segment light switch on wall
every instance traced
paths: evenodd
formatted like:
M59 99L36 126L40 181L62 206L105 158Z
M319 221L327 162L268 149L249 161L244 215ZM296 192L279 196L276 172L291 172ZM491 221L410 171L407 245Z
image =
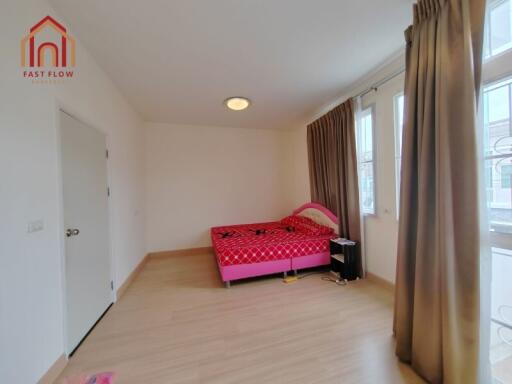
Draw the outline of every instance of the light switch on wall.
M28 223L27 232L30 233L31 233L44 230L44 221L42 220L36 220Z

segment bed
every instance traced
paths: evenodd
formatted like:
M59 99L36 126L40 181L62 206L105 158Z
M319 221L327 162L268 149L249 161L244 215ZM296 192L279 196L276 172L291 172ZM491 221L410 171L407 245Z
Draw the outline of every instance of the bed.
M330 239L337 237L338 225L338 219L332 212L319 204L313 203L307 203L296 210L289 216L280 221L250 224L223 226L211 228L211 237L222 281L229 287L231 281L251 277L277 273L286 273L291 270L297 271L301 269L330 264L329 243Z

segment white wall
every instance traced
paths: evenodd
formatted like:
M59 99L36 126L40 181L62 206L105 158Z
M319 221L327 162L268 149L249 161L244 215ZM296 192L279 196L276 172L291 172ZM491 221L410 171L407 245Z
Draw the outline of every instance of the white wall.
M391 282L395 282L396 254L398 223L396 216L395 173L394 115L393 96L403 90L403 74L379 87L377 91L368 93L363 99L363 107L375 104L376 120L375 124L376 166L376 215L365 217L365 236L367 267L367 271ZM293 179L290 183L290 195L295 203L310 198L309 176L307 156L307 126L302 126L293 131L291 142L294 146L288 149L288 156L293 159ZM356 95L387 76L394 73L403 66L404 59L402 53L398 53L373 71L359 80L345 93L328 105L321 108L310 121L314 120L348 98Z
M396 196L395 149L394 108L393 100L394 96L403 91L403 74L383 85L363 98L363 108L373 105L375 109L375 135L374 140L376 161L375 165L376 173L376 214L365 217L366 260L368 271L391 282L395 281L398 228Z
M293 178L289 182L289 194L292 204L297 207L306 202L310 202L311 200L309 177L308 157L307 146L307 126L302 126L293 131L290 132L288 151L287 155L291 158L290 172Z
M206 246L210 245L209 229L213 226L275 220L289 214L293 207L287 195L290 176L288 172L289 159L284 148L289 145L290 133L270 130L210 127L163 124L146 124L146 189L147 223L146 228L148 251L172 250Z
M57 100L70 112L108 134L110 145L110 163L112 195L114 264L115 282L118 287L144 254L144 197L143 134L139 118L78 41L76 76L63 84L37 85L22 77L19 58L20 41L30 26L48 14L59 18L44 0L19 0L2 2L0 45L2 56L0 63L0 332L0 375L2 382L28 384L36 382L64 351L63 330L63 308L60 240L63 232L60 225L56 126L57 122L56 105ZM27 222L40 219L44 221L44 231L27 234Z

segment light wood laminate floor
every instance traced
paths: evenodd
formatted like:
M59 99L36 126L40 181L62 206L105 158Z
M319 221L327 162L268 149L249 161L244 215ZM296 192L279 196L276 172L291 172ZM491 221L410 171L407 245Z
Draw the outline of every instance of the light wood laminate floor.
M61 383L64 377L77 373L91 373L108 370L118 372L117 384L232 383L359 383L382 383L386 384L423 383L407 366L398 362L394 354L394 345L391 333L392 321L392 296L390 292L369 281L358 281L343 287L322 280L320 275L310 276L286 286L277 276L232 284L232 289L225 289L221 284L213 254L196 255L176 256L150 260L123 297L111 309L80 347L57 382Z

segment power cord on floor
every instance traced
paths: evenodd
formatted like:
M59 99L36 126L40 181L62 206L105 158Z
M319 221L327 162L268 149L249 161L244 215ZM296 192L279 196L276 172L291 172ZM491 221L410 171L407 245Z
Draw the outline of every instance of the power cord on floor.
M286 283L293 283L299 281L299 280L309 276L317 274L323 273L325 272L319 271L314 271L316 272L311 272L306 274L300 275L296 274L292 276L287 276L283 278L283 282Z
M320 274L324 274L326 272L322 271L315 271L317 272L312 272L301 275L298 275L297 277L298 279L302 279L309 276Z
M347 285L347 281L345 280L335 279L329 276L323 276L321 278L323 281L327 281L336 283L337 285L342 286ZM307 277L311 275L320 274L324 274L329 273L331 272L322 272L318 271L320 272L313 272L300 276L298 276L298 279L303 279L301 278Z
M283 282L288 283L292 283L310 276L319 274L326 275L324 274L329 273L331 272L319 271L313 271L315 272L311 272L301 275L290 276L283 279ZM343 286L347 285L347 281L346 280L336 279L329 276L323 276L320 278L324 281L327 281L336 283L336 285Z
M335 279L329 276L323 276L321 279L324 281L334 282L336 285L343 286L347 285L347 281L345 280Z

